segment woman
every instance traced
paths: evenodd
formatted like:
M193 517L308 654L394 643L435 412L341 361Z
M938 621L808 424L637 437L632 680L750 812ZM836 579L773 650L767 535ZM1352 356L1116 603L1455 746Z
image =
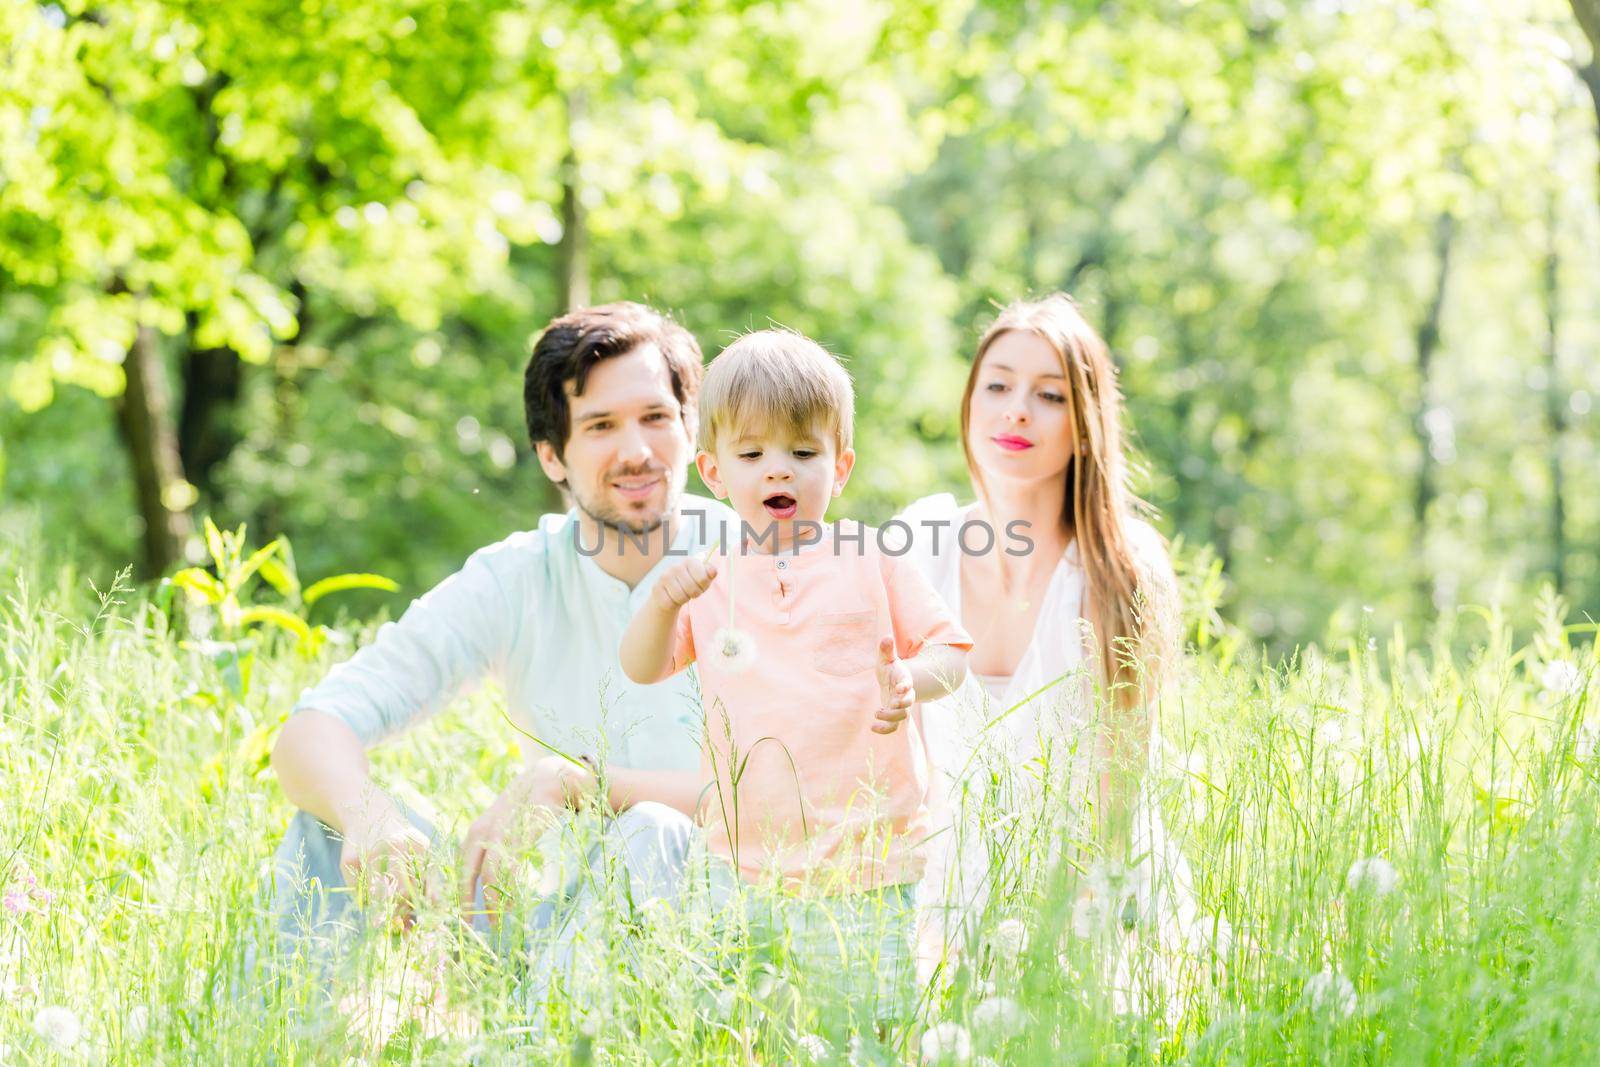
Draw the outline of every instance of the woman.
M965 685L924 712L925 733L944 801L944 831L929 842L929 863L919 896L924 915L923 975L959 948L992 902L1024 899L1074 841L1109 871L1131 870L1132 877L1094 877L1074 916L1079 932L1097 916L1136 926L1141 916L1164 930L1191 910L1182 867L1143 791L1152 744L1154 700L1175 656L1177 607L1174 573L1162 538L1134 513L1140 504L1128 488L1117 379L1105 345L1067 295L1058 294L1008 307L982 337L960 405L963 446L977 502L962 508L949 493L918 501L899 517L914 530L912 555L975 641Z

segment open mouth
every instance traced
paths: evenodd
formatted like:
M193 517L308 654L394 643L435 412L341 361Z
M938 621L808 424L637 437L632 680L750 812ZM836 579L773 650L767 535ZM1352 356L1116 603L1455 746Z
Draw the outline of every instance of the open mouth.
M763 500L763 504L768 514L777 519L792 519L797 511L797 500L792 496L780 493L769 496Z

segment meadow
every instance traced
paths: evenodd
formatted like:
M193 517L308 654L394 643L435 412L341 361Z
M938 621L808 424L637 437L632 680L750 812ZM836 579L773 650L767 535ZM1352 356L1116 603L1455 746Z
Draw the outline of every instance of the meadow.
M1600 468L1600 0L1132 0L1014 4L969 0L714 0L605 4L529 0L195 3L46 0L0 4L0 979L0 1063L1326 1063L1600 1063L1600 842L1594 632L1600 609L1600 498L1580 472ZM968 490L959 398L979 337L1009 301L1069 291L1114 354L1141 495L1180 551L1189 653L1163 703L1148 789L1191 874L1191 909L1173 921L1116 903L1116 880L1075 839L1072 791L979 828L1002 879L962 966L939 976L907 1021L851 1037L836 979L884 977L849 936L835 939L846 965L762 958L696 912L607 906L585 918L584 972L549 1018L527 1007L522 953L499 955L440 903L407 935L377 928L334 974L311 961L263 970L275 849L292 815L268 764L275 736L302 690L476 550L567 506L530 449L521 384L532 340L562 311L627 298L670 311L711 357L744 331L782 323L837 353L854 380L858 463L838 512L878 525L924 494ZM458 838L515 774L523 744L491 689L372 754L379 780L442 830L436 872L452 879ZM986 766L986 791L1069 780L1066 766ZM560 842L547 842L518 868L529 899L559 871ZM207 515L256 539L225 545ZM586 817L565 828L584 846L601 824Z
M971 965L921 998L917 1022L848 1040L804 969L739 966L738 949L676 911L631 920L609 907L591 932L586 992L538 1020L521 1006L516 971L439 907L406 934L382 930L327 986L314 966L257 980L246 963L270 927L261 892L290 812L266 764L274 732L299 691L371 628L344 621L307 644L286 625L222 625L217 614L65 566L32 530L13 526L0 546L0 678L0 1063L280 1062L906 1063L1586 1062L1600 1050L1600 834L1590 626L1566 626L1560 600L1461 612L1419 639L1376 633L1272 662L1208 611L1206 572L1189 568L1190 646L1181 687L1167 700L1153 785L1193 873L1197 914L1177 946L1073 908L1089 871L1029 869L993 901ZM514 770L518 746L492 692L482 692L374 755L379 778L442 827L465 827ZM997 831L996 858L1042 855L1035 842Z

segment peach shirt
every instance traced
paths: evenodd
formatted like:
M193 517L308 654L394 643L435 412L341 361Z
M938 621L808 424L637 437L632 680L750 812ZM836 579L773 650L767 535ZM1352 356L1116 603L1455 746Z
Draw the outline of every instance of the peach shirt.
M892 634L899 658L911 658L930 642L970 649L972 642L931 585L910 562L880 552L874 528L847 522L826 530L823 542L798 552L721 554L712 587L679 613L672 671L697 661L704 711L701 768L711 786L700 810L710 851L731 862L748 882L774 870L792 887L803 886L825 893L851 892L917 881L924 862L920 844L929 830L929 771L915 711L889 736L871 732L881 700L876 674L878 639ZM744 670L730 670L712 638L730 625L729 582L733 587L733 625L754 641L754 659Z

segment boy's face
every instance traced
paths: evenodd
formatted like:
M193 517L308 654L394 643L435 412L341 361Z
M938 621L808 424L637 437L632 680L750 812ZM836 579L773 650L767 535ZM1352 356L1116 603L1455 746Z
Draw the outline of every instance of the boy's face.
M854 466L854 449L838 450L832 430L815 426L801 433L788 428L751 428L720 433L714 452L700 451L696 462L703 481L719 499L725 499L759 538L776 525L780 549L793 547L797 521L823 522L830 499L841 493Z

